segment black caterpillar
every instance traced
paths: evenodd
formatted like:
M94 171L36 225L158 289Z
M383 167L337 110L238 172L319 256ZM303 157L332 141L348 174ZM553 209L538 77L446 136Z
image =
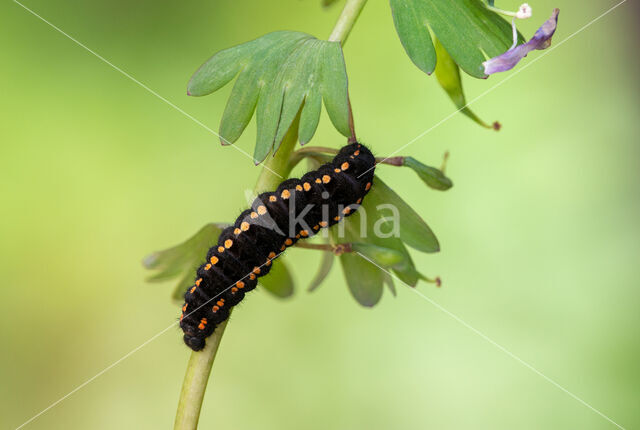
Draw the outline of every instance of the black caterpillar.
M372 185L374 175L375 159L369 149L357 142L343 147L332 161L321 166L318 170L309 172L299 179L287 179L280 184L275 192L264 192L253 201L252 208L242 212L233 225L222 231L217 244L209 250L206 262L199 267L194 285L187 290L180 320L186 345L196 351L204 348L206 338L212 334L217 326L228 318L230 309L244 298L245 293L256 288L257 278L269 272L272 260L278 257L286 248L295 244L297 240L312 236L321 229L336 224L345 216L349 216L357 209Z

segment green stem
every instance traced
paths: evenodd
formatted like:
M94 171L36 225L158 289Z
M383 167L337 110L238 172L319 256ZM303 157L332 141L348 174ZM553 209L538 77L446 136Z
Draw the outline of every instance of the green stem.
M197 429L200 412L212 366L229 319L219 325L211 336L207 339L205 349L191 353L182 387L173 430L193 430ZM269 189L275 189L282 180L287 177L291 170L289 159L297 141L297 135L299 119L297 117L275 155L267 159L255 185L254 190L256 194Z
M331 41L339 41L344 45L348 36L360 13L368 0L347 0L346 4L328 40Z
M289 168L292 169L303 159L306 157L319 155L324 154L336 154L340 151L335 148L316 146L306 146L292 153L289 162Z
M174 430L193 430L197 429L202 403L214 360L227 325L228 320L218 326L214 332L207 340L205 348L200 351L192 352L187 368L181 392L174 426ZM269 189L275 189L283 179L288 176L292 168L290 161L297 139L299 116L292 125L275 155L267 159L255 185L254 190L256 194ZM329 39L331 41L339 41L344 45L346 39L366 2L366 0L348 0Z
M187 368L180 397L174 425L174 429L196 429L198 422L205 391L214 360L220 344L228 319L217 327L215 331L207 340L205 348L198 352L192 352Z

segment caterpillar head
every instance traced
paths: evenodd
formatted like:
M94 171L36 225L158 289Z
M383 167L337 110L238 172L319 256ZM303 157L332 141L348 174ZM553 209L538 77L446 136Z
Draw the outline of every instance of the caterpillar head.
M186 345L190 347L193 351L198 351L203 349L205 345L205 339L196 337L189 334L185 334L183 338Z

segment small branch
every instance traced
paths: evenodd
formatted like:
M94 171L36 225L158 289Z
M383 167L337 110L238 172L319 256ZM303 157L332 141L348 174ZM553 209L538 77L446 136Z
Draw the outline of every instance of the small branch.
M302 242L297 242L295 246L299 248L315 250L319 250L327 252L333 252L337 257L345 253L349 253L354 252L352 248L351 243L329 244L317 244Z
M447 164L449 157L449 151L445 151L444 155L443 156L443 161L440 169L443 174L445 174Z
M200 351L193 351L188 364L177 410L174 430L196 430L203 400L212 366L227 324L228 320L219 325L211 336L207 338L205 348ZM299 117L297 117L283 141L280 148L274 156L268 158L254 188L256 194L268 189L275 189L283 179L272 172L277 173L283 177L287 177L290 172L289 158L292 153L296 143Z
M318 146L308 146L300 149L294 152L289 159L289 166L290 170L294 168L303 158L316 156L322 154L336 154L340 151L334 148Z
M376 157L376 163L379 164L385 164L399 167L404 165L404 157L402 156L397 156L393 157L388 157L390 158L382 157Z
M212 366L228 321L228 319L217 327L213 334L208 339L205 347L201 352L192 352L187 368L183 384L174 425L174 429L196 429L198 424L201 407Z
M335 42L340 42L343 46L349 34L367 0L347 0L344 8L328 40Z

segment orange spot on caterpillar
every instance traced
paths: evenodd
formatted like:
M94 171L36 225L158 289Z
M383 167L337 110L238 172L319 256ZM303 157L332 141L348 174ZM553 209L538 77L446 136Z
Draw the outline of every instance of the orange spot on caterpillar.
M233 243L234 242L230 239L226 239L228 240L225 240L224 245L227 249L232 247Z
M245 287L245 283L243 281L239 281L236 283L237 287L241 289Z
M236 236L240 234L241 232L242 231L238 228L235 228L234 231L234 233Z
M253 273L258 274L260 274L260 270L261 271L259 267L254 267L253 272Z
M315 225L313 228L313 230L317 231L317 229L318 231L320 227L319 225Z
M286 248L285 244L284 246L283 244L280 249L280 251L284 251Z
M263 215L267 212L267 208L264 206L262 205L257 208L257 211L259 215Z
M331 178L329 175L323 175L322 180L322 182L326 184L330 182Z
M292 239L288 238L285 241L285 245L287 246L291 246L293 243Z
M204 330L205 326L205 324L201 323L198 325L198 327L200 330Z
M232 287L231 290L232 293L236 293L238 290L238 288L234 287Z
M265 263L266 266L270 266L271 264L271 260L267 260Z
M250 216L253 220L254 219L258 218L258 214L255 212L251 212Z
M251 280L255 280L256 278L255 274L251 273L249 276L250 281Z
M196 289L195 285L194 288L193 286L190 290L190 293L193 293Z
M319 184L321 183L321 179L319 178L318 178L314 181Z
M272 259L275 258L276 254L275 252L271 252L268 254L268 258Z
M195 284L196 286L200 286L201 282L202 282L202 278L198 278L200 279L196 280Z
M180 322L183 320L184 316L185 315L180 315Z
M356 204L360 204L362 202L362 198L359 198L356 202Z
M320 221L319 224L322 228L323 226L323 228L328 226L328 222L326 221Z
M366 185L365 190L367 191L371 188L371 184L369 181Z
M358 156L360 154L360 150L356 150L354 153L355 156Z
M340 216L338 216L334 217L335 222L336 221L339 221L341 219Z
M307 182L306 181L303 185L303 187L305 191L309 191L311 189L311 185Z
M218 257L214 256L212 256L210 260L211 264L213 265L217 264L219 260Z
M296 185L296 187L295 187L297 191L302 191L303 189L301 185Z
M342 171L340 169L336 168L334 170L335 173L339 173Z
M291 195L289 191L287 190L283 190L281 194L281 197L284 199L288 199Z
M242 222L240 227L242 231L248 231L250 227L250 224L247 222Z
M201 330L203 330L205 327L207 323L207 319L206 318L202 318L200 323L198 327Z
M277 197L273 195L269 197L269 201L272 202L273 202L277 201Z
M182 311L185 312L187 308L187 305L186 302L182 308Z
M294 237L297 239L301 238L300 237L300 234L298 234Z
M223 253L225 249L223 246L219 246L218 248L218 252L221 253Z
M352 155L351 154L350 159L354 159L356 158Z
M204 270L209 271L212 266L213 265L209 263L205 266Z
M222 307L224 305L224 301L222 299L216 302L216 304L220 307Z
M348 162L344 162L343 164L342 162L341 168L343 171L348 169L349 168L349 164Z
M213 313L214 312L217 312L219 309L220 308L216 305L215 304L212 308Z
M301 236L306 237L309 235L308 231L306 230L301 230L300 233Z
M345 215L350 213L351 212L351 208L349 207L345 207L342 212L344 213L342 214L346 214Z

